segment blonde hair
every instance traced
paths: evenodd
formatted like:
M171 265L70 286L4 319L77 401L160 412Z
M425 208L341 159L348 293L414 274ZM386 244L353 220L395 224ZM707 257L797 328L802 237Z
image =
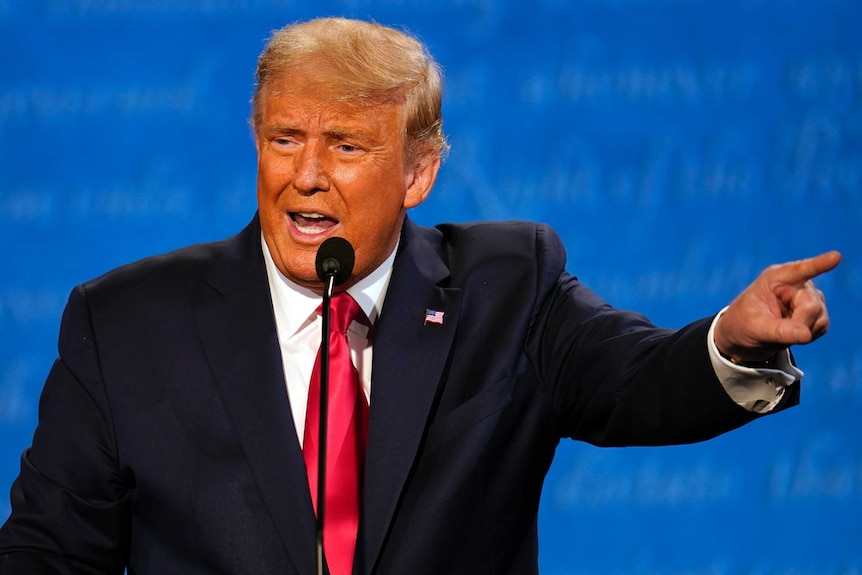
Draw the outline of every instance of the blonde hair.
M423 44L408 34L379 24L341 18L323 18L292 24L274 32L259 58L255 76L256 82L252 103L252 123L255 130L259 129L263 92L271 82L285 80L289 82L291 73L310 61L321 60L326 63L327 76L324 81L337 85L346 98L360 102L389 101L403 103L405 114L405 148L410 158L429 152L444 155L448 147L442 128L442 71Z

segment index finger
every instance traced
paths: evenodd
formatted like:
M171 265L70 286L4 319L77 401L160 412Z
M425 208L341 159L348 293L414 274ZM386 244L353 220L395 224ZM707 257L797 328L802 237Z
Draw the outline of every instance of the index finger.
M829 271L835 268L841 262L841 254L837 251L831 251L813 257L777 265L776 278L784 282L793 284L802 283Z

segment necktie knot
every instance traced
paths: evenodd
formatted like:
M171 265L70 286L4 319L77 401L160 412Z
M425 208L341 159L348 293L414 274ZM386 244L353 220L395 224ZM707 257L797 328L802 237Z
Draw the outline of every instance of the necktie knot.
M350 325L357 317L360 313L361 309L355 300L346 292L341 292L332 296L331 303L332 309L331 320L331 330L344 334L346 333Z

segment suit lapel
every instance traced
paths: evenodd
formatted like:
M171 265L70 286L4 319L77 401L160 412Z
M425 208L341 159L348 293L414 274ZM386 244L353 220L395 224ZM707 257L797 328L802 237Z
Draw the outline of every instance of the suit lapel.
M424 232L406 220L399 251L381 315L375 326L371 405L362 522L357 550L357 564L363 573L371 573L377 561L407 479L415 461L453 340L460 307L461 289L438 287L450 275L444 261ZM443 311L443 324L424 322L426 309Z
M196 311L200 335L226 408L235 428L253 475L290 558L294 573L311 572L314 560L315 540L314 516L308 489L304 463L297 438L286 391L264 262L261 250L259 225L256 219L233 240L225 255L215 265Z

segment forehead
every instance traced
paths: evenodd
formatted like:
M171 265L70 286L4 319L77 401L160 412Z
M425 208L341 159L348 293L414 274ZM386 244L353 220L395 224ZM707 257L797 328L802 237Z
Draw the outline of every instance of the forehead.
M371 97L365 94L352 92L343 85L334 80L325 80L307 75L290 74L290 76L271 82L261 90L259 103L261 119L264 125L289 119L302 122L364 124L378 126L389 131L404 131L406 123L403 103L392 97Z
M294 132L308 134L320 134L330 138L353 138L372 146L395 146L403 149L405 142L405 121L402 106L388 101L372 101L320 90L310 90L306 84L299 87L275 86L266 92L261 102L261 135Z

